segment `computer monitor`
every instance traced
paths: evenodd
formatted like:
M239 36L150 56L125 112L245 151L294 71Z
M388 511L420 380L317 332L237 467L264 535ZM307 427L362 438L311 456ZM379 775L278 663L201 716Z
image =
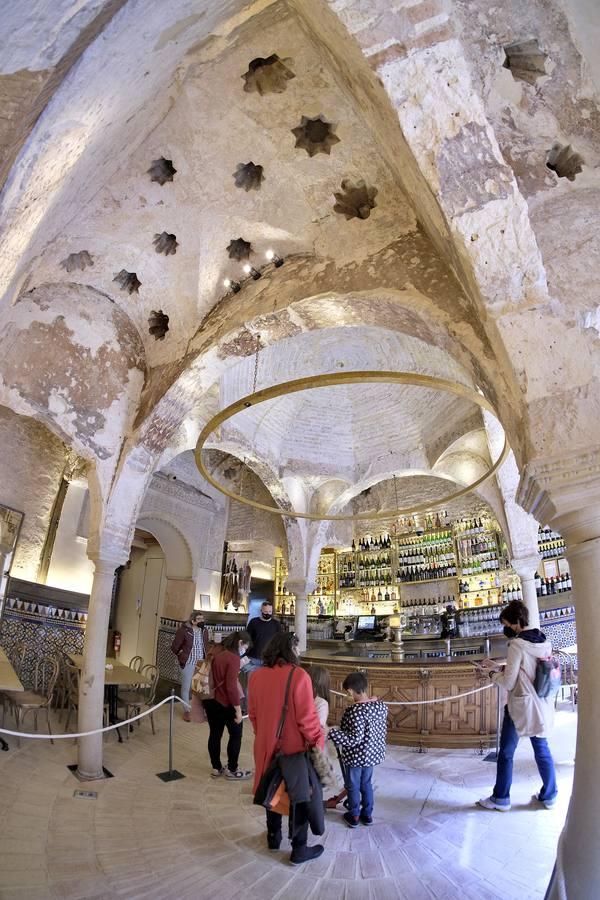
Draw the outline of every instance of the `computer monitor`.
M358 616L357 627L357 631L374 631L375 627L376 617L373 615L366 616Z

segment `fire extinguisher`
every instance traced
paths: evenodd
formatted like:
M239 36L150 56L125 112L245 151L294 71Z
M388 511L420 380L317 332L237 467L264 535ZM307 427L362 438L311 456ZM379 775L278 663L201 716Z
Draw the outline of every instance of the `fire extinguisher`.
M119 653L121 646L121 633L118 631L114 631L113 638L113 649L116 655Z

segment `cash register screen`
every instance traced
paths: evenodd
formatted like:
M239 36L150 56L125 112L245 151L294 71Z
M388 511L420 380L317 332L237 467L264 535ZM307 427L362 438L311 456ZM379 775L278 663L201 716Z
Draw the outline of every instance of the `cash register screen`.
M375 629L375 621L376 617L374 616L358 616L358 620L357 627L358 630L371 631Z

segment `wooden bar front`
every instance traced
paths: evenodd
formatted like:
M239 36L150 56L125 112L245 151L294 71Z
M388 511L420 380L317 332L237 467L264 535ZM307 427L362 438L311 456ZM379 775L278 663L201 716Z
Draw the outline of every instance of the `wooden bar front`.
M341 658L332 655L326 651L310 650L302 658L302 663L307 669L312 665L322 665L330 671L332 690L343 692L342 684L347 674L358 670L366 672L369 683L369 693L386 702L432 700L464 693L490 684L488 675L481 675L471 662L438 661L394 663L346 656ZM450 748L473 748L484 750L496 741L497 689L493 686L485 690L469 696L437 703L414 706L390 706L388 724L388 742L404 746ZM332 693L329 724L338 724L349 700Z

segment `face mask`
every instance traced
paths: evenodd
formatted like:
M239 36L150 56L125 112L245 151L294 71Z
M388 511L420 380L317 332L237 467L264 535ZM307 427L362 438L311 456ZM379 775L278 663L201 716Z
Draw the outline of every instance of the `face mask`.
M197 622L196 624L198 628L202 628L204 627L204 623L202 620L201 622Z
M265 620L269 620L272 618L272 614L270 614L263 612L262 614L262 618Z
M518 635L517 634L515 630L509 626L504 626L503 631L505 637L509 639L514 638Z
M240 657L244 656L247 650L247 647L245 646L240 646L239 651L239 653Z

